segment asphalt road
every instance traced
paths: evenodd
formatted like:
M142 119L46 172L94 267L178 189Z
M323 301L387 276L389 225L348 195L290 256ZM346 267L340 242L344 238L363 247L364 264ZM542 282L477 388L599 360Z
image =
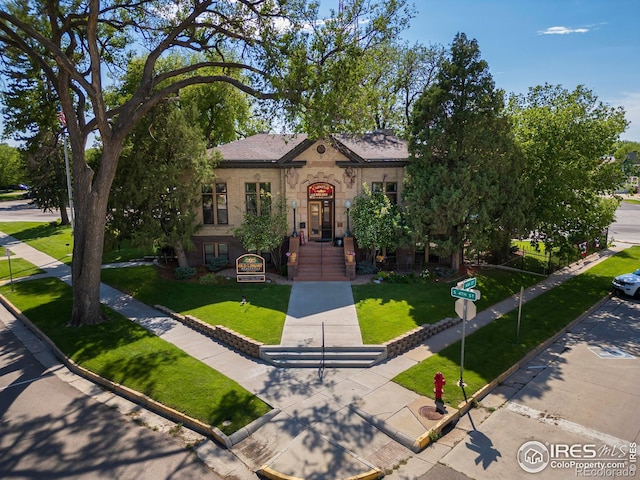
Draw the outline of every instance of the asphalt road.
M609 228L609 239L613 241L636 244L640 244L640 204L635 204L623 202L616 212L616 220Z

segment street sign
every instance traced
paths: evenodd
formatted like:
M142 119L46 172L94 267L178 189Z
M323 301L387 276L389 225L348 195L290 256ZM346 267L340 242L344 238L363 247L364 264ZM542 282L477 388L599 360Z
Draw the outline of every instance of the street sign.
M460 283L462 284L461 287L463 289L470 289L474 288L477 284L477 282L476 278L470 278L463 281L458 284L460 287Z
M455 311L461 319L465 319L464 310L464 305L466 302L466 320L470 320L475 318L477 312L475 303L471 301L463 299L458 299L455 303Z
M474 301L478 300L480 297L480 292L477 290L469 290L452 287L451 290L451 295L452 297L464 299Z

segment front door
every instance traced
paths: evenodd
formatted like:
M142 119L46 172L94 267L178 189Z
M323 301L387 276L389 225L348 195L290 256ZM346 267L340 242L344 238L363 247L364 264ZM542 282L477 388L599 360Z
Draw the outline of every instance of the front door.
M333 238L333 200L310 200L308 204L309 206L309 217L310 223L309 236L309 240L322 241L331 241Z

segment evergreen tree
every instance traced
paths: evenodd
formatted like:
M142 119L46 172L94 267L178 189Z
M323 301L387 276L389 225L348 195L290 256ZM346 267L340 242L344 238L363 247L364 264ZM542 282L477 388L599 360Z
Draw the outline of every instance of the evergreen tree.
M462 33L455 36L449 56L443 63L435 83L423 92L414 109L409 149L410 153L404 200L415 231L427 241L437 243L441 253L452 256L452 266L457 269L463 260L463 246L470 244L481 250L504 251L514 231L523 224L524 190L519 180L522 163L512 140L510 120L504 115L503 91L496 90L486 61L481 60L478 44Z

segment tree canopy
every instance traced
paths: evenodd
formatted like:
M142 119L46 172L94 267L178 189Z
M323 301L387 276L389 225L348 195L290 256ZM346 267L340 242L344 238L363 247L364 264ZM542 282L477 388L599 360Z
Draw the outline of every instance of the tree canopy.
M0 143L0 187L8 187L13 184L17 184L24 181L24 176L22 163L20 158L20 154L19 150L4 143Z
M325 97L327 79L339 72L349 72L351 61L364 51L396 35L406 20L404 0L355 2L330 20L319 22L317 3L304 0L200 0L184 3L145 1L88 0L84 2L49 0L4 1L0 2L0 48L5 56L23 57L39 67L55 92L52 102L59 102L66 117L72 154L73 192L77 216L72 267L73 301L71 325L100 322L100 272L108 197L126 138L136 124L159 103L190 85L223 83L259 99L272 99L287 111L299 111L300 98L314 99L304 124L309 132L319 136L336 125L324 121L331 115L347 119L351 114L332 94ZM146 51L141 78L131 89L131 95L114 105L107 102L105 84L127 68L129 57ZM177 53L197 53L189 64L167 70L159 68L159 59ZM96 131L103 147L99 165L92 168L86 157L87 140ZM28 75L27 64L4 64L5 70L17 75ZM341 95L355 90L356 85L347 86L352 76L341 78ZM228 71L241 72L241 75L228 75Z
M510 102L510 112L514 121L514 134L526 161L525 181L533 200L528 216L530 228L550 246L566 247L596 238L613 220L617 203L604 200L603 195L613 195L624 179L620 163L607 161L616 141L627 125L623 109L609 106L598 100L595 94L584 86L577 86L572 92L560 86L545 85L530 88L527 94L511 97Z

